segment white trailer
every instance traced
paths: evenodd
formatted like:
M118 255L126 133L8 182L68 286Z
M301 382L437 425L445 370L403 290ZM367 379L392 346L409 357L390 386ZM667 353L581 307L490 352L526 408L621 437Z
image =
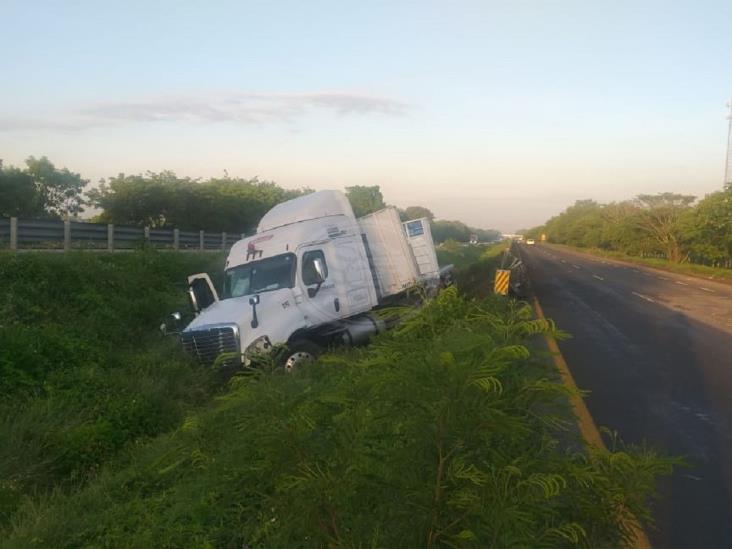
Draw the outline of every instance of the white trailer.
M196 317L180 334L184 348L204 363L212 363L225 352L223 363L234 366L247 361L252 353L270 350L275 344L286 344L287 348L283 361L285 368L292 369L300 360L309 359L325 347L340 343L357 344L366 342L372 334L384 329L384 323L371 312L387 298L392 299L408 288L425 282L434 269L422 273L395 208L388 208L357 220L345 195L337 191L320 191L279 204L262 218L255 235L238 241L231 249L226 261L223 291L220 297L208 276L203 273L189 277L189 295ZM429 224L423 224L423 235L429 236Z
M419 270L411 248L406 239L397 209L393 207L389 207L357 219L361 229L371 267L374 272L377 284L375 285L380 299L399 293L412 286L419 280Z

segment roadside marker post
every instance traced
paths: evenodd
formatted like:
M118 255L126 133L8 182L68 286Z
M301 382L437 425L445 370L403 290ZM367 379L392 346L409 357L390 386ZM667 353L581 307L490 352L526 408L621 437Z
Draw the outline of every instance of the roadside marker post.
M511 269L497 269L496 271L494 285L494 293L501 295L508 295Z

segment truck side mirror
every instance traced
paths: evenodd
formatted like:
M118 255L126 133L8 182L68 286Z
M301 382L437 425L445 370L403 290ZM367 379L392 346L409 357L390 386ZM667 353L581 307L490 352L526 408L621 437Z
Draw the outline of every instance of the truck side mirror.
M182 319L182 315L178 312L173 312L175 313L170 314L166 321L161 324L160 329L163 335L168 335L180 333L180 327Z

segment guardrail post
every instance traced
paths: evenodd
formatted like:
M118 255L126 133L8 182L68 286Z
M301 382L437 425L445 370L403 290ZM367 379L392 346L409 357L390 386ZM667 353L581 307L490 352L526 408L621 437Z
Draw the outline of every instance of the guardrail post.
M144 227L144 238L146 242L149 242L150 238L150 227L146 227L148 226Z
M71 247L71 221L67 217L64 221L64 252L69 251Z
M242 239L246 238L246 233L241 233L240 238L241 236L241 240Z
M199 233L199 249L200 251L204 251L205 239L205 235L204 230L200 230Z
M174 250L179 250L179 229L175 228L173 230L173 246Z
M221 235L221 249L224 250L226 249L226 232L222 232Z
M112 224L108 224L107 227L107 248L109 252L113 252L114 250L114 225Z
M10 250L17 250L18 246L18 217L10 217Z

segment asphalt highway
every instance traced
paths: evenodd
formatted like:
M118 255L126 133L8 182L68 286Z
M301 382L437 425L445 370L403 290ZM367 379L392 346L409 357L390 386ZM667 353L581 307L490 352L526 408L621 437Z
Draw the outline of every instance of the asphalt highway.
M691 467L679 469L660 486L660 499L654 507L658 530L647 532L655 548L732 548L732 286L582 254L547 245L521 246L519 252L528 270L531 285L547 317L554 319L559 327L573 336L558 345L580 389L591 391L586 402L596 424L614 431L627 443L645 443L668 454L684 456Z

